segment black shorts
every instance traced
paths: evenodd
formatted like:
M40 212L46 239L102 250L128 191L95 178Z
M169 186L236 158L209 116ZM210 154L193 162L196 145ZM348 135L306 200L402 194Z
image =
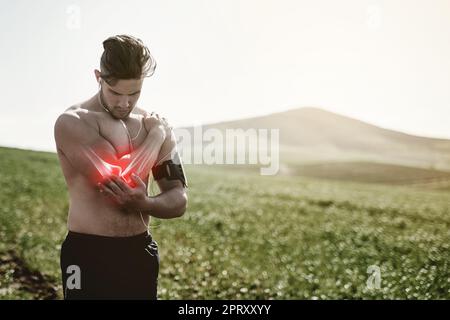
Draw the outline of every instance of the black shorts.
M108 237L78 233L69 231L62 245L60 259L64 295L64 299L157 299L157 288L159 268L159 256L157 243L148 232L128 237Z

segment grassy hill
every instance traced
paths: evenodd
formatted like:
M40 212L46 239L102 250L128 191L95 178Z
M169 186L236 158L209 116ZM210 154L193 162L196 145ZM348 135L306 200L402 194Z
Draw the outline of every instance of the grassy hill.
M296 175L315 177L327 179L343 180L347 180L365 182L393 184L406 185L416 185L423 184L423 185L440 182L446 183L450 183L450 172L397 165L371 162L329 162L325 163L298 166L293 166L292 169Z
M443 191L431 191L405 186L360 183L292 176L260 176L248 171L205 166L188 166L190 201L188 211L182 218L171 220L152 220L151 232L159 244L161 259L159 299L191 298L222 299L290 299L371 298L450 299L450 244L450 193ZM59 249L66 232L65 222L68 206L64 182L55 154L5 148L0 148L0 299L23 298L60 298ZM367 267L377 265L381 270L381 289L369 289L366 284L368 278Z
M450 172L431 169L427 169L391 164L372 162L352 162L334 161L309 164L296 164L292 163L288 166L282 165L279 174L282 175L296 176L300 179L306 177L342 181L385 184L390 185L401 185L432 190L450 190ZM260 165L216 165L215 168L220 168L224 170L232 171L251 172L258 175L260 170Z

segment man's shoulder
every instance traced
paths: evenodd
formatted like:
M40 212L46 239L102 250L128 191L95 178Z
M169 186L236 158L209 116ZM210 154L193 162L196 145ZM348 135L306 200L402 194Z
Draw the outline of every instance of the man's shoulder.
M78 123L81 125L82 121L80 114L80 107L76 105L75 105L68 108L61 113L57 118L55 122L55 128L63 129L71 125L74 125Z
M153 127L160 125L164 125L165 127L165 123L160 119L163 119L163 116L154 112L150 112L141 108L136 107L134 108L135 114L142 115L143 117L144 125L148 133Z
M159 117L163 118L165 116L160 113L153 110L149 111L146 110L142 108L136 107L133 110L135 114L142 115L145 117L150 117L151 115L158 114Z
M68 131L81 132L85 130L93 129L98 132L98 125L95 118L91 115L92 113L84 108L79 104L68 107L64 112L60 114L56 120L55 125L55 133L63 131Z
M144 118L149 116L150 114L150 112L142 108L137 107L136 106L133 110L135 114L144 116Z

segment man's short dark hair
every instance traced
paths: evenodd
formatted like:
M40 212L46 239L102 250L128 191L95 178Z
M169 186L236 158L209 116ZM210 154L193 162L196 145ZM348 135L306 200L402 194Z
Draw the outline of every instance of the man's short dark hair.
M148 77L152 75L156 67L156 62L149 50L140 39L134 37L129 35L117 35L108 38L103 43L104 52L101 57L100 65L101 73L101 78L105 80L108 84L113 85L120 79L139 79L142 77Z

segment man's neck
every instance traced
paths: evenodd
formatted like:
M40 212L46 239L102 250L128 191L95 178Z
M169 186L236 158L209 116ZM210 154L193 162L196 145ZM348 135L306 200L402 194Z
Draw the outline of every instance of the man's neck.
M90 111L107 113L103 108L99 102L99 93L96 93L95 95L90 98L85 102L86 106L86 109L90 110Z
M126 124L131 117L132 119L133 113L133 109L130 113L127 118L121 119L116 118L112 116L112 114L105 109L106 108L101 105L100 98L100 92L97 92L96 94L87 101L87 109L93 111L97 112L101 112L107 114L111 119L116 120L123 120Z
M119 120L112 115L104 104L104 103L101 98L100 92L97 92L90 100L91 111L101 112L109 115L112 119L117 120ZM123 119L124 121L127 119Z

